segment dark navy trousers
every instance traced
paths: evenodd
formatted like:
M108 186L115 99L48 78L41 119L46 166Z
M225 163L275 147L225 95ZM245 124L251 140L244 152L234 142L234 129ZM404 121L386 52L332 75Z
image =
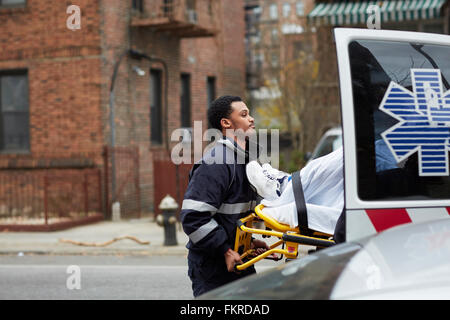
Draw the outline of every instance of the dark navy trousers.
M201 255L193 253L190 250L188 257L188 275L192 282L193 295L196 297L207 292L231 282L252 274L256 273L254 266L252 266L242 271L238 274L234 272L228 272L226 265L224 255L214 257Z

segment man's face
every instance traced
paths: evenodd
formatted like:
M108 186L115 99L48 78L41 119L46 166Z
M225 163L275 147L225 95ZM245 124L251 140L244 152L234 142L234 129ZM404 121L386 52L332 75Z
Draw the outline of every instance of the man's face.
M254 133L255 129L254 120L250 115L249 110L244 102L240 101L236 101L231 104L232 109L232 113L230 114L229 119L223 119L222 121L226 120L223 124L226 129L238 130L240 129L246 133Z

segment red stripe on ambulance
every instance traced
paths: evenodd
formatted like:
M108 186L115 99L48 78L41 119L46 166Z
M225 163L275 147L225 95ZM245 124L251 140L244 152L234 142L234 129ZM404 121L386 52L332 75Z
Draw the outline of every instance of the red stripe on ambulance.
M384 230L400 224L411 223L412 221L405 208L393 208L391 209L367 209L365 210L369 218L377 232L380 232Z
M373 235L377 233L398 225L410 223L419 223L427 221L450 218L450 207L416 207L412 208L393 208L361 209L346 210L347 220L347 240L350 241L364 237L369 235Z

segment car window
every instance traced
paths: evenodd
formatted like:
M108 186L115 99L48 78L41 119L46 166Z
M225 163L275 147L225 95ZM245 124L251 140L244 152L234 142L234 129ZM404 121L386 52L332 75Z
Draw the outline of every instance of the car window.
M350 42L349 49L354 106L356 142L357 146L357 168L358 196L364 200L402 200L441 199L448 198L450 193L450 179L448 173L448 158L450 115L450 59L450 48L446 46L418 43L372 40L359 40Z
M325 138L319 146L313 157L314 158L318 158L325 155L330 153L338 148L342 145L342 140L341 136L334 135L330 135L326 137Z

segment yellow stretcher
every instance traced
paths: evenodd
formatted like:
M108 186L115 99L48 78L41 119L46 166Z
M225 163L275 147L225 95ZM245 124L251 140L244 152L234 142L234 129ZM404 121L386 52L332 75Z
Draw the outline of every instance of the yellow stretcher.
M288 225L277 222L276 220L262 213L263 205L259 205L255 208L255 212L237 221L237 227L234 250L240 254L241 259L244 263L236 266L236 270L243 270L263 259L279 260L283 259L283 255L288 259L296 259L298 255L298 244L315 246L318 248L323 248L331 246L335 244L331 235L309 230L307 235L301 233L299 227L292 228ZM259 255L253 257L254 250L251 247L252 234L260 234L264 237L274 236L280 239L269 247L270 249ZM256 222L263 222L266 228L262 229L255 228ZM271 257L273 253L282 255L276 258Z

